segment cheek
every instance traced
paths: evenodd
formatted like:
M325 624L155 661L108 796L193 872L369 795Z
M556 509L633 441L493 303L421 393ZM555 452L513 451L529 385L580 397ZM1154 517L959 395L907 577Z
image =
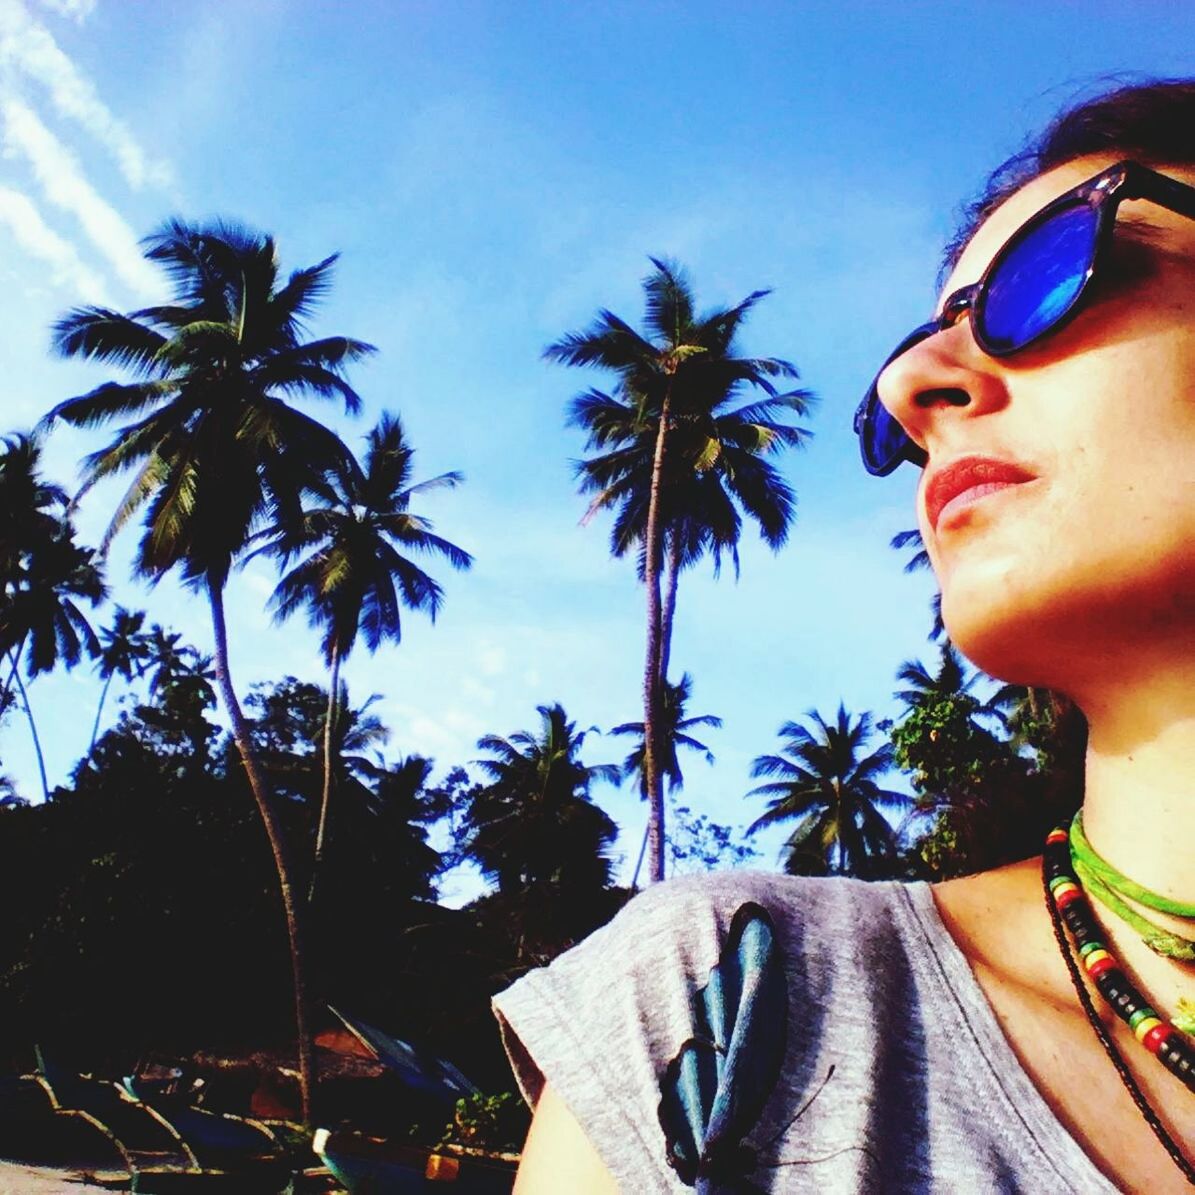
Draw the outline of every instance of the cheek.
M951 638L978 667L1006 681L1047 685L1066 691L1094 657L1149 649L1164 641L1190 644L1195 633L1195 450L1170 440L1164 452L1106 454L1078 444L1065 469L1061 466L1041 493L966 537L935 546L932 556L943 595L943 616Z

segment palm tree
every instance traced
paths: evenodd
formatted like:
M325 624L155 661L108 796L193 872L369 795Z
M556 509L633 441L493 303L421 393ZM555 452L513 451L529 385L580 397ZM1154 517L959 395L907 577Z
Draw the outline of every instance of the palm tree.
M182 633L168 631L159 624L154 623L149 633L146 646L147 656L145 666L151 695L165 693L182 677L188 674L194 667L194 661L199 654L193 646L181 645Z
M932 563L919 529L910 529L896 534L890 541L890 547L901 550L911 547L915 550L904 566L904 573L913 573L932 569ZM934 593L931 605L933 620L929 640L933 642L940 642L945 635L945 628L942 616L942 596L940 591Z
M979 675L969 669L952 643L948 640L941 645L938 670L931 674L920 661L909 660L902 663L897 673L897 679L910 687L895 691L894 696L910 708L917 708L946 699L966 698L978 712L984 706L971 694Z
M79 602L83 601L97 607L108 593L92 550L76 545L69 521L64 517L45 540L22 552L15 570L7 577L0 609L0 654L9 660L10 670L4 693L15 683L28 719L45 799L50 799L43 751L25 686L19 673L20 659L24 652L27 677L31 679L62 664L73 669L84 653L93 658L100 652L99 641Z
M501 896L513 898L523 910L559 902L563 905L601 890L609 884L611 864L606 851L618 833L615 824L590 798L590 790L597 780L618 784L622 774L618 764L585 765L579 757L588 732L578 732L560 704L538 707L541 721L539 731L519 731L506 738L488 734L477 745L491 757L474 761L489 778L489 783L474 794L464 818L465 854L477 862L486 878L496 883Z
M386 640L397 645L402 635L401 608L428 613L433 623L442 605L442 587L411 558L410 552L441 557L459 571L471 567L471 555L433 532L430 520L409 510L412 498L435 489L456 486L463 478L456 471L414 484L411 480L414 454L397 415L386 413L368 435L364 468L353 461L331 478L318 505L304 511L297 522L284 521L263 533L267 543L256 551L278 556L284 568L297 554L310 553L282 577L270 601L280 622L305 607L311 624L323 628L322 650L331 673L324 726L324 781L308 899L312 899L323 851L334 775L335 698L340 691L340 668L363 631L366 648L373 654Z
M266 770L277 779L278 790L313 804L322 787L327 698L321 686L289 677L275 684L255 686L247 702L257 714L250 731ZM386 770L379 749L389 740L390 731L371 709L382 697L375 692L359 706L352 705L347 685L342 681L333 707L335 727L331 742L331 757L337 789L353 786L365 804L373 798L367 784Z
M0 452L0 617L6 621L9 637L16 631L17 637L3 649L15 659L0 696L0 703L6 703L15 678L16 661L24 647L25 635L20 626L21 619L13 608L21 590L29 585L30 556L33 551L61 538L68 499L62 488L43 479L40 473L41 446L37 436L14 434L4 438Z
M106 699L113 678L120 674L128 684L144 671L149 657L149 643L142 629L146 617L143 611L129 611L118 605L115 609L111 624L100 632L101 648L97 663L97 671L104 680L87 756L88 761L94 751Z
M303 1119L310 1122L314 1061L307 1024L301 931L282 835L253 751L230 671L223 593L233 564L259 525L298 513L302 497L321 475L343 465L346 452L338 436L288 403L290 397L338 398L351 414L360 409L360 399L344 377L345 366L373 351L372 346L342 336L303 342L304 323L329 285L335 256L281 278L274 239L231 224L193 225L174 219L146 240L146 258L163 266L174 289L172 302L124 314L98 306L72 309L55 324L52 343L61 356L93 359L132 372L132 382L109 382L56 406L43 421L92 427L128 418L111 441L84 461L84 488L133 468L134 477L111 520L104 545L144 507L144 530L136 556L135 571L155 582L178 566L188 587L206 592L213 626L217 683L272 852L285 912L293 973Z
M683 789L683 775L679 765L678 746L704 753L707 763L714 763L714 756L708 747L687 732L700 727L720 728L723 720L713 715L685 717L687 703L691 695L692 679L686 672L676 685L665 681L661 711L659 740L661 752L660 769L667 782L670 795ZM645 745L644 723L630 722L613 727L609 733L613 735L635 735L639 741L623 762L623 777L637 776L641 795L645 800L648 792L644 765ZM632 888L636 887L647 843L646 833L631 883Z
M4 437L0 451L0 575L6 582L20 568L22 555L47 538L52 538L59 529L68 501L65 491L55 484L47 482L40 476L41 448L38 437L18 433Z
M863 754L872 732L871 715L864 713L853 719L840 703L835 722L829 725L816 710L807 715L810 724L788 721L778 731L784 741L781 754L758 756L752 764L751 776L778 778L751 790L747 795L772 797L768 809L747 828L749 835L768 825L791 821L798 823L787 841L786 870L795 874L812 869L843 872L866 877L875 874L881 862L895 851L896 836L885 814L905 813L912 803L906 794L881 787L877 779L892 767L892 747L886 744L870 754Z
M718 564L722 550L735 552L741 525L740 507L757 522L766 542L776 550L785 542L794 511L794 493L763 456L806 441L808 432L778 420L783 413L805 415L813 399L804 389L780 394L770 379L797 376L796 367L782 359L737 357L735 338L746 316L768 291L755 291L737 305L697 317L691 285L677 266L652 258L653 271L643 282L646 299L646 331L642 335L606 309L587 330L571 333L544 349L546 359L572 366L596 366L617 375L614 395L591 389L573 401L569 421L589 430L588 447L601 453L578 467L582 490L596 494L588 510L616 509L611 548L617 556L636 545L647 590L647 627L644 675L645 773L650 804L649 831L652 880L664 878L664 798L657 725L666 678L678 573L708 550ZM745 386L763 391L764 400L735 407ZM668 580L663 601L659 582L667 558Z

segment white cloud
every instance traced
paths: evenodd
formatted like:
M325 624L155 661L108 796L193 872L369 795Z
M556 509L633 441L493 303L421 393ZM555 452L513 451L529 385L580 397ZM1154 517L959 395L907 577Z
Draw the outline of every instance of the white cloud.
M10 188L0 187L0 225L4 226L23 250L49 266L54 283L70 290L86 302L102 305L111 304L102 279L82 261L75 247L47 225L34 203L26 196Z
M136 189L149 185L165 187L171 183L171 172L167 164L150 158L137 142L126 125L109 110L99 97L93 85L62 50L48 31L32 17L21 0L0 0L0 65L34 80L46 88L53 106L59 114L75 121L113 157L129 185ZM94 0L43 0L52 8L81 22L94 6Z
M160 290L159 278L142 256L134 232L112 206L100 196L84 176L74 156L46 127L32 109L17 99L10 97L0 101L0 114L3 118L3 146L6 153L23 157L30 166L47 200L76 217L94 246L110 263L121 280L141 297L151 297Z
M506 651L500 646L491 644L485 644L479 649L477 663L482 675L488 677L495 677L503 673L508 668L508 660Z
M78 24L83 24L96 8L96 0L39 0L40 5L50 11L73 20Z

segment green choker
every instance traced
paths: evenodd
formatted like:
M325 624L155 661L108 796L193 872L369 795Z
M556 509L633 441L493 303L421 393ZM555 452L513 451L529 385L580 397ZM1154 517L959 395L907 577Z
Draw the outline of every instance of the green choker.
M1195 920L1195 904L1176 901L1148 890L1121 873L1095 852L1085 836L1080 811L1072 821L1069 833L1070 852L1076 874L1086 891L1132 928L1149 948L1159 955L1182 962L1195 962L1195 941L1169 931L1155 924L1127 903L1125 898L1150 909L1178 917ZM1174 1018L1174 1025L1188 1033L1195 1033L1195 1006L1184 1000L1179 1015Z

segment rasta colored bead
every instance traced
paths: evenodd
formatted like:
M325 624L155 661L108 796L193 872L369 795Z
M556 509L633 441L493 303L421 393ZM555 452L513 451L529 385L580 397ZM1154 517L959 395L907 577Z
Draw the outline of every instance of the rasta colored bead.
M1105 943L1094 939L1083 944L1079 951L1080 955L1084 957L1095 950L1106 950Z
M1177 1031L1167 1024L1158 1024L1148 1031L1142 1039L1142 1044L1152 1053L1156 1055L1164 1042Z
M1046 841L1048 845L1065 844L1069 843L1069 835L1066 829L1056 828L1048 834Z
M1136 1032L1141 1023L1148 1018L1152 1018L1157 1019L1157 1014L1153 1009L1147 1006L1143 1006L1131 1016L1128 1022L1130 1028Z
M1155 1015L1144 1017L1134 1029L1134 1033L1138 1041L1144 1043L1146 1038L1153 1029L1163 1026L1163 1022Z

